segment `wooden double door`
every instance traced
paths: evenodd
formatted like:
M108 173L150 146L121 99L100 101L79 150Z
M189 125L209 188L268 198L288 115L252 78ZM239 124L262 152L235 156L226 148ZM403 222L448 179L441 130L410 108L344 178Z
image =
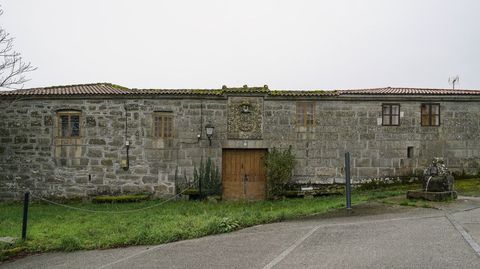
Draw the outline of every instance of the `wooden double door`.
M257 200L263 200L266 196L266 171L264 162L267 149L224 149L222 153L222 175L223 199L228 200L246 200L250 201Z

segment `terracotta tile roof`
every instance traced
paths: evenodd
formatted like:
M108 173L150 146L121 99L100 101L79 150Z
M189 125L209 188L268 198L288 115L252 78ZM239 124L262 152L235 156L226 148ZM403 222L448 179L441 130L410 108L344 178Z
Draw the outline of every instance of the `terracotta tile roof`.
M457 90L449 89L442 89L420 88L399 88L388 87L384 88L359 89L344 90L340 90L340 95L480 95L480 90L473 90L455 89Z
M175 95L222 95L226 93L253 93L251 94L260 93L258 94L267 93L271 93L267 85L260 87L248 87L246 84L242 87L235 87L231 88L224 86L220 89L131 89L131 94L146 94Z
M242 87L236 87L230 88L224 85L223 84L222 89L225 93L270 93L270 91L267 85L265 85L262 87L249 87L246 85L245 85Z
M136 95L222 95L223 91L222 90L214 89L130 89L129 94Z
M324 90L273 90L271 91L270 91L269 95L274 96L306 96L304 97L313 96L338 96L339 92L338 91Z
M62 95L122 95L131 93L129 89L118 85L107 83L97 83L93 84L81 84L75 85L57 86L38 88L25 89L9 91L0 91L0 96L39 96Z
M231 88L224 86L220 89L131 89L109 83L97 83L93 84L86 84L59 86L26 89L10 91L0 91L0 96L65 96L114 95L196 95L219 96L230 93L235 93L266 94L272 96L280 96L291 97L295 96L304 97L326 96L359 95L480 95L480 90L463 90L441 89L415 88L392 88L390 87L382 88L340 90L333 91L313 90L270 90L267 85L260 87L249 87L247 86Z
M224 86L220 89L135 89L137 88L129 89L118 85L107 83L98 83L94 84L89 84L71 85L36 88L8 91L0 91L0 96L45 96L60 95L64 96L83 95L199 95L216 96L223 95L227 93L232 93L267 94L277 96L310 96L333 95L339 95L334 91L271 91L266 84L262 87L249 87L245 85L242 87L228 87Z

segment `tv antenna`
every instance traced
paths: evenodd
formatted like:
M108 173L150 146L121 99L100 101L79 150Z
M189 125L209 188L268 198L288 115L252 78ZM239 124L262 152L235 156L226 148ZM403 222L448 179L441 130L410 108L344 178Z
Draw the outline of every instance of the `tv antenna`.
M449 77L448 82L448 83L452 85L454 91L455 89L455 85L459 83L460 80L458 75L454 76L456 77Z

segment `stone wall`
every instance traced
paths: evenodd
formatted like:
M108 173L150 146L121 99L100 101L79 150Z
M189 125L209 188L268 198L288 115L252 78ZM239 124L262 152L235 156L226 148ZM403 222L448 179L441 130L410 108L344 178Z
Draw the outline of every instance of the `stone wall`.
M160 99L153 100L141 99L130 100L122 99L61 99L57 100L39 99L2 101L0 113L4 121L0 122L0 199L18 198L20 194L18 190L31 189L45 196L55 196L69 198L105 194L149 192L159 196L174 194L175 178L185 179L185 174L191 180L194 166L199 164L202 157L210 156L219 166L221 159L221 149L217 140L210 146L201 127L203 117L203 123L214 122L216 134L222 138L226 132L226 99L206 100L194 99L190 100ZM81 110L81 137L73 143L57 137L57 114L59 110ZM156 111L172 111L175 116L175 134L173 139L157 139L153 137L152 120L151 114ZM130 141L129 156L129 170L121 168L121 161L126 159L126 140ZM201 134L201 140L197 140L197 134Z
M294 123L295 103L287 100L281 102L274 100L265 102L266 129L264 138L268 141L279 139L277 145L284 147L292 144L299 162L295 171L297 180L327 183L344 182L344 152L351 152L352 159L351 163L352 167L351 174L355 183L365 179L403 177L409 177L421 174L423 170L433 157L444 157L448 167L457 174L477 174L480 170L480 107L478 102L440 101L441 111L441 126L420 126L420 104L434 99L419 101L402 100L388 101L367 100L363 101L318 101L315 107L315 127L305 132L297 132L291 127ZM381 108L383 103L399 103L401 112L400 117L400 126L381 126ZM407 147L413 147L413 158L407 158Z
M200 164L200 159L210 157L221 168L222 148L285 148L292 146L298 162L295 172L295 180L322 183L344 182L343 160L345 150L352 153L352 175L355 182L368 178L378 178L417 175L433 157L444 157L448 167L458 173L477 174L480 168L480 106L478 100L474 102L465 98L448 100L437 98L382 98L391 100L356 98L319 98L315 105L315 126L309 130L298 130L295 123L296 100L261 96L233 96L203 97L198 96L182 97L168 96L124 98L118 97L5 99L1 101L0 114L3 119L0 123L0 200L19 199L22 190L30 189L41 195L71 198L105 194L149 192L159 196L174 195L175 181L192 179L194 166ZM81 112L81 137L74 140L59 139L57 129L57 111L76 110ZM153 137L152 113L158 111L171 111L175 118L173 139L158 139ZM420 104L427 101L435 101L441 104L441 125L437 127L420 127ZM399 103L401 107L400 126L381 126L381 104L389 102ZM252 115L228 115L239 109L230 106L250 104ZM209 122L216 127L211 147L203 127ZM122 160L126 160L126 139L130 142L128 171L121 167ZM243 124L242 128L227 128L227 123L236 124L245 119L254 119L253 123ZM415 151L412 158L407 158L407 149L410 145ZM251 134L242 130L251 128Z

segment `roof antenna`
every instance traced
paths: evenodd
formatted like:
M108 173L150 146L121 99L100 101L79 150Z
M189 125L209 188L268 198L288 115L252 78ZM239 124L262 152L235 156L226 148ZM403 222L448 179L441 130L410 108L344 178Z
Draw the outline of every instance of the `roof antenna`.
M452 85L454 91L455 89L455 85L459 83L460 80L458 75L454 76L456 77L449 77L448 82L448 83Z

